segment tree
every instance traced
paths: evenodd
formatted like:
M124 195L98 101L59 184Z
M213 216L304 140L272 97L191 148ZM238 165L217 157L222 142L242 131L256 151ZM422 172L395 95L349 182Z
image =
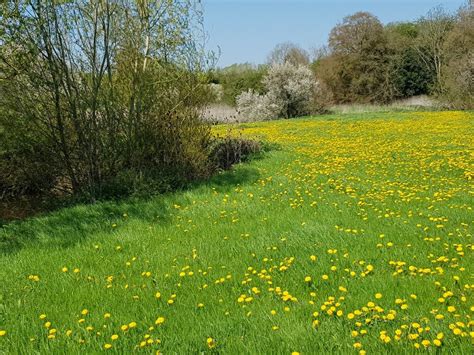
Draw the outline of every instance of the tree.
M442 99L451 107L463 109L474 109L474 9L462 8L457 15L456 21L452 29L447 36L444 43L445 63L441 73L441 86L443 90L441 94Z
M437 7L429 11L426 17L419 18L418 23L419 33L413 47L416 51L427 69L433 73L436 79L435 84L438 90L442 90L441 86L442 80L442 70L444 66L446 58L446 47L443 45L447 37L453 26L453 16L445 12L442 7Z
M320 93L320 88L311 70L305 66L297 66L287 62L283 64L276 64L270 67L266 76L264 77L263 82L266 92L264 95L257 94L252 91L244 92L238 96L237 101L239 112L247 119L252 120L256 120L280 118L291 118L310 114L321 108L319 104L316 106L317 97Z
M379 20L374 16L365 12L359 12L349 16L345 17L342 22L331 30L329 38L329 45L330 55L320 60L316 68L317 75L331 90L337 102L389 102L395 95L395 90L391 78L391 68L389 64L389 49L383 27Z
M429 93L434 83L435 79L433 74L424 64L417 52L413 47L419 32L418 24L413 22L404 22L400 23L394 23L388 24L385 28L390 56L389 60L391 68L392 76L397 98L402 98Z
M309 55L307 51L295 44L291 42L286 42L277 45L268 56L267 61L268 65L272 65L289 63L296 66L301 65L309 65Z

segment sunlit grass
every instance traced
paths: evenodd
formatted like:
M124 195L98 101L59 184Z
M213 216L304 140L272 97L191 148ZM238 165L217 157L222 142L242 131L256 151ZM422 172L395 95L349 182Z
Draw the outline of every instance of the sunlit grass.
M272 142L280 148L185 192L139 200L74 207L20 223L7 225L0 233L3 254L0 258L0 353L86 353L102 351L129 353L137 349L167 353L211 352L240 353L383 353L400 353L439 348L449 353L471 353L474 333L473 270L473 160L474 113L434 112L426 113L378 113L321 117L246 124L235 132ZM228 127L218 126L215 133L224 133Z

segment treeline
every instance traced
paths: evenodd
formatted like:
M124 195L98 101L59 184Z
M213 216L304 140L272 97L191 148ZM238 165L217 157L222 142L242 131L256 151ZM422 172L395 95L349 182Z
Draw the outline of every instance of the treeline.
M440 8L436 8L414 23L396 23L383 26L376 17L368 13L357 13L347 17L330 32L327 53L318 58L313 64L317 78L326 84L333 96L334 102L341 103L361 102L386 103L396 99L409 97L415 95L426 94L438 96L448 106L460 108L472 107L473 93L472 89L474 49L474 13L468 9L463 9L454 16L447 13Z
M317 101L316 109L320 111L323 104L327 107L335 104L352 103L374 103L385 104L396 100L418 95L430 95L437 98L446 108L469 109L474 107L474 12L468 7L460 9L456 14L449 14L439 7L432 10L426 15L413 22L392 23L384 25L371 13L359 12L345 18L331 30L327 46L314 51L311 55L303 49L291 43L281 44L270 54L266 65L255 68L248 65L242 66L237 65L215 72L213 82L221 84L225 102L232 103L237 101L237 92L250 90L264 95L267 90L258 79L266 75L272 66L286 64L309 67L312 71L319 90L313 100Z

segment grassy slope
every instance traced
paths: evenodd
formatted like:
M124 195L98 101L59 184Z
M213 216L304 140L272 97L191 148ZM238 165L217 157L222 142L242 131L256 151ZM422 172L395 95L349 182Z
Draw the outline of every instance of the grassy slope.
M138 201L80 206L5 227L0 236L6 253L0 257L0 329L8 332L0 338L0 353L59 352L75 353L100 351L109 342L112 350L129 353L149 335L153 342L144 349L174 353L217 351L230 353L357 352L352 345L359 342L369 353L413 351L423 338L432 341L440 331L444 333L442 348L451 353L469 353L472 349L473 284L472 185L467 172L473 170L473 113L437 112L339 116L241 125L244 135L258 136L281 145L263 158L241 166L189 191ZM412 323L419 323L424 330L417 340L407 340L407 334L416 332ZM56 331L55 338L48 340L47 320ZM212 336L217 346L210 351L205 340ZM136 321L136 327L123 332L119 327ZM443 304L437 300L447 291L453 292ZM367 335L351 337L351 331L367 330ZM380 341L380 331L386 331L391 342ZM341 316L327 314L331 307L344 312ZM363 313L348 320L347 315L357 310ZM153 324L160 315L166 319L162 325ZM395 339L397 329L403 330L400 341ZM435 321L435 314L444 314L444 319ZM119 334L118 340L111 341L111 334ZM311 326L314 319L320 320L318 327ZM392 309L395 319L386 319ZM371 309L362 308L372 301ZM83 308L90 312L81 316Z

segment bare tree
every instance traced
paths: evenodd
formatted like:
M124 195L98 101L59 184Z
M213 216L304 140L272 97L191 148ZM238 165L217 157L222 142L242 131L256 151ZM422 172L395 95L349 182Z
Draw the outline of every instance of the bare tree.
M474 108L474 11L467 6L460 9L456 17L455 24L445 40L443 49L446 53L446 59L443 67L442 76L442 86L441 98L451 107L461 109L470 109Z
M289 63L293 65L309 65L309 56L308 52L299 46L291 42L284 42L276 46L268 56L267 61L268 64L271 65Z
M430 10L427 16L423 17L418 21L419 29L417 40L414 44L414 48L422 60L426 67L436 75L436 81L438 89L442 82L442 72L446 57L446 53L444 43L449 33L453 26L453 16L449 14L441 7L437 7L431 10Z

